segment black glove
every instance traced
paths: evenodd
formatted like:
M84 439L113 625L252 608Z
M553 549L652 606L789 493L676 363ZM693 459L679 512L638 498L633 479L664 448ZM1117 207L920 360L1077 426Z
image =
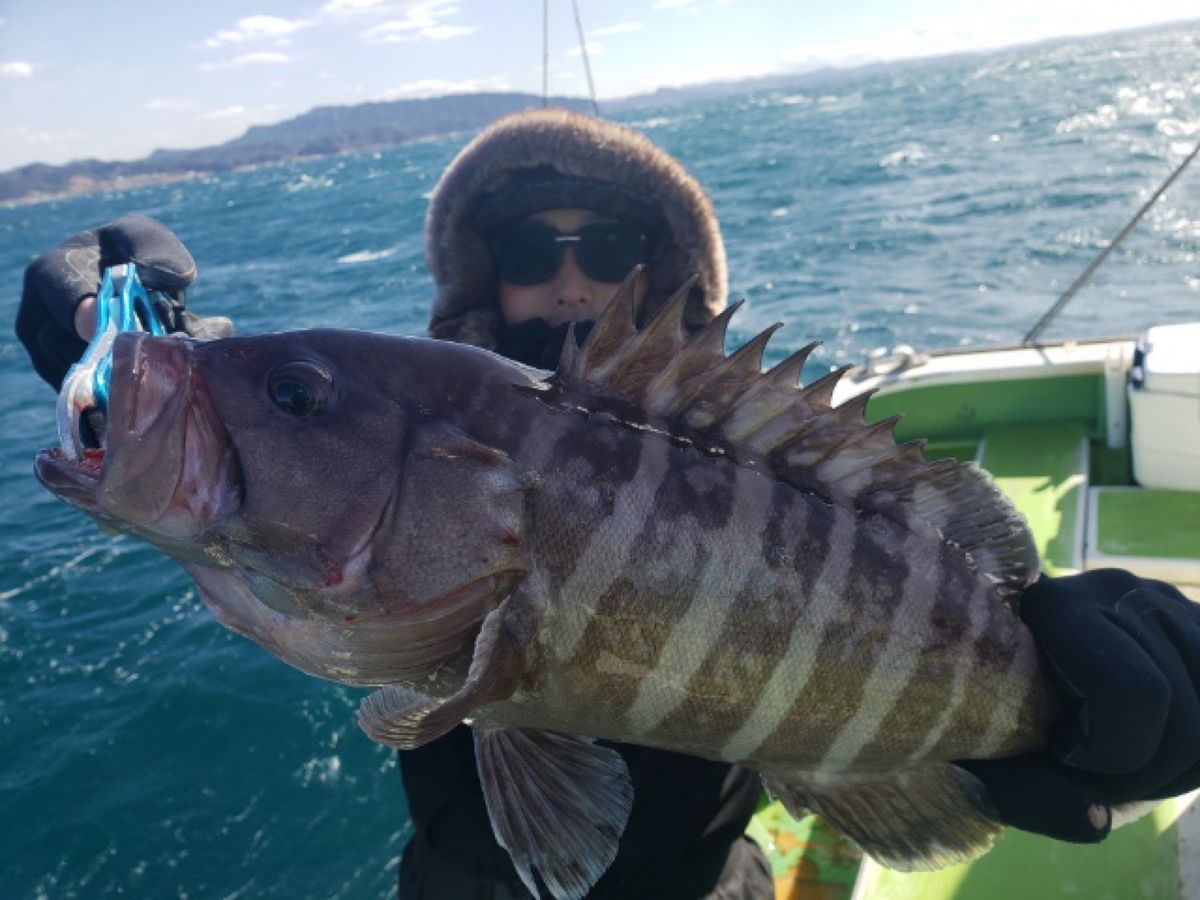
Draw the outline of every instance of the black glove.
M74 318L77 306L85 298L96 295L104 268L129 262L136 263L143 285L158 293L159 312L166 329L204 339L232 335L232 322L225 317L199 318L186 310L184 292L196 277L195 262L178 238L163 224L144 215L127 215L103 226L85 231L34 260L26 269L22 295L16 323L16 334L25 346L39 375L58 390L71 365L81 357L87 344L75 331Z
M1049 673L1065 699L1047 751L1014 758L960 763L983 782L1002 821L1019 828L1074 842L1096 842L1108 835L1113 805L1179 795L1200 786L1200 605L1189 602L1175 587L1113 568L1060 578L1043 577L1020 598L1021 616L1033 633Z

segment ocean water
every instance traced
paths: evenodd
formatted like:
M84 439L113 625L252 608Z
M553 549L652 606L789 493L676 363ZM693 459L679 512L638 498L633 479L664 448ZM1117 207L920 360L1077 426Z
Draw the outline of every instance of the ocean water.
M23 350L7 328L0 336L0 417L7 435L0 452L0 890L4 897L384 897L393 892L397 859L410 831L394 757L358 732L352 717L362 692L303 676L215 624L175 565L132 539L108 537L39 487L32 475L33 453L54 440L53 393L29 371ZM1200 138L1200 23L838 75L802 88L754 93L619 116L684 161L710 191L725 230L733 295L747 301L732 330L742 340L777 319L788 323L773 343L772 361L813 338L826 342L806 375L860 359L876 346L954 347L1017 340ZM468 134L377 153L294 164L128 191L0 210L0 273L5 321L14 321L24 267L38 253L78 230L132 210L166 220L192 250L202 273L190 299L195 310L232 315L242 333L331 325L413 334L423 331L432 289L423 264L421 227L429 190ZM1056 323L1049 336L1130 334L1156 323L1200 319L1200 172L1199 167L1176 184Z

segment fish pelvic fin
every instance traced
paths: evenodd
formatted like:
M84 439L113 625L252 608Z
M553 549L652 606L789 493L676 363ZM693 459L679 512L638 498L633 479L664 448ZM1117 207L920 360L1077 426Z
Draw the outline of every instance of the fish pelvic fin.
M848 836L880 864L899 871L934 870L978 857L989 849L1003 827L993 817L990 802L981 783L966 771L951 764L944 763L913 770L878 774L811 775L804 777L763 776L763 783L771 797L780 800L791 815L797 817L815 811Z
M800 369L817 344L809 344L765 373L760 368L773 325L728 356L724 351L725 334L736 303L695 334L688 334L683 319L692 282L688 282L641 328L637 329L633 275L620 288L581 348L565 355L540 394L544 402L609 414L638 426L650 424L676 438L771 472L776 478L799 489L911 524L914 518L963 550L1012 606L1022 590L1037 579L1039 568L1036 546L1024 518L980 468L951 459L926 462L922 440L896 444L893 431L899 416L868 424L863 418L872 392L864 392L835 407L830 401L844 368L801 387Z
M613 861L632 806L633 789L625 762L615 750L600 746L587 739L533 729L475 727L474 731L478 770L491 823L498 842L507 850L521 879L534 897L541 897L533 869L555 900L575 900L584 897Z
M445 697L438 697L407 684L389 684L367 697L359 707L358 724L370 738L378 743L406 750L415 749L446 734L479 707L511 696L519 684L524 657L519 642L509 628L504 614L512 601L510 596L485 617L476 640L472 658L465 681L457 691Z

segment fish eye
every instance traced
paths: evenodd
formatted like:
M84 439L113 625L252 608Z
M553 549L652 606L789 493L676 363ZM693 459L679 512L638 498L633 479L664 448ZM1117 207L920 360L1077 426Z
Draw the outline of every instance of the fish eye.
M333 377L325 368L315 363L306 361L285 363L272 370L267 379L267 392L272 402L283 411L293 416L303 416L311 414L324 407L332 396Z

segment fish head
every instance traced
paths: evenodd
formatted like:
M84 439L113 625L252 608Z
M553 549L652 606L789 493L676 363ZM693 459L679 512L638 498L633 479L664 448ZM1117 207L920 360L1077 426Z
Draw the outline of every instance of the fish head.
M196 370L193 342L177 339L146 340L143 334L120 335L114 344L111 395L102 446L86 449L73 460L58 449L43 450L36 459L35 472L41 483L59 497L89 514L111 530L134 533L180 556L217 522L226 521L241 504L240 475L232 443L214 408L211 395Z
M35 467L42 484L110 529L136 534L178 560L192 574L219 620L308 671L329 675L328 656L371 652L379 661L338 680L372 684L435 665L468 646L475 627L527 570L520 547L524 486L505 456L458 431L436 411L448 391L471 389L471 365L487 368L498 358L437 342L338 331L307 331L205 342L127 334L115 340L105 447L72 461L55 450L40 453ZM304 631L304 659L297 659L290 632ZM451 388L436 373L439 363L456 373Z

